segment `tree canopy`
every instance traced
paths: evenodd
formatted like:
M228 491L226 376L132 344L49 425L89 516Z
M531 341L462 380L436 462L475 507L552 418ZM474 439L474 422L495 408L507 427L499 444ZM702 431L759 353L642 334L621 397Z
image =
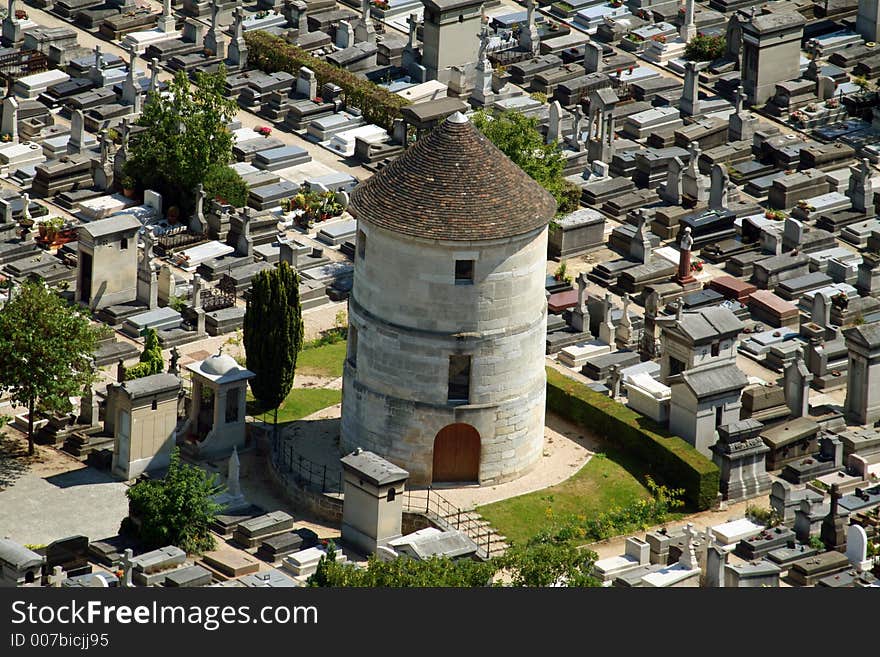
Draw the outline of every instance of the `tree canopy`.
M243 323L243 338L248 368L257 375L250 380L251 392L264 410L276 409L287 396L292 388L297 358L303 343L303 325L299 292L299 275L287 262L281 262L278 267L262 271L254 277Z
M208 473L200 468L186 464L180 460L179 451L176 447L172 453L167 474L162 480L148 479L139 481L126 491L132 514L138 518L139 524L134 523L128 518L123 521L123 530L133 532L150 548L175 545L191 553L201 553L215 548L215 540L210 531L210 525L222 507L211 498L222 490L216 483L217 475Z
M69 306L63 299L40 282L26 282L0 310L0 389L10 392L13 401L27 406L29 414L28 438L30 455L34 453L33 422L36 405L49 412L69 412L71 408L70 397L80 395L85 387L93 382L92 356L97 344L100 329L91 325L88 319L79 308Z
M573 587L599 587L599 581L590 574L597 555L593 552L572 546L547 543L531 543L522 547L514 547L502 556L484 562L468 560L454 560L447 557L434 557L422 561L403 556L385 563L372 554L366 568L357 568L349 563L335 562L335 547L331 542L327 548L327 555L321 558L317 570L307 583L313 587L381 587L392 588L415 587L471 587L494 586L539 587L558 585Z
M204 182L207 173L213 166L229 164L232 159L233 136L227 126L237 112L237 102L225 92L226 72L223 65L214 73L197 72L192 86L185 72L177 71L166 92L150 92L137 125L147 129L131 136L125 173L133 178L140 188L150 188L162 193L166 206L177 205L188 213L194 207L196 186Z
M557 212L561 214L571 212L578 208L581 191L577 186L566 180L563 175L565 160L558 143L546 144L538 128L538 119L513 111L495 112L491 113L481 110L474 114L473 123L487 138L526 173L553 195L557 202Z

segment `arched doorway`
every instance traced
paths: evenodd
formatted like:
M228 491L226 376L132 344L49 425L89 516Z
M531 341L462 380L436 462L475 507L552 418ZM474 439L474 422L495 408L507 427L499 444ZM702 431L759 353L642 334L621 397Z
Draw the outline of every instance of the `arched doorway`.
M456 423L447 426L440 430L434 440L432 481L435 483L442 482L477 482L479 477L480 452L481 448L479 432L472 426L462 423Z

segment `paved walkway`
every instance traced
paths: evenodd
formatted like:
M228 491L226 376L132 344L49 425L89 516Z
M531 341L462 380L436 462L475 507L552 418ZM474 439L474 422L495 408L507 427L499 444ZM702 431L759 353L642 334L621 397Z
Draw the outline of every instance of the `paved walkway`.
M0 537L11 539L23 544L47 544L58 539L81 534L93 541L117 535L123 517L127 517L128 503L126 496L127 485L98 470L81 467L46 477L38 471L23 474L8 487L0 492Z

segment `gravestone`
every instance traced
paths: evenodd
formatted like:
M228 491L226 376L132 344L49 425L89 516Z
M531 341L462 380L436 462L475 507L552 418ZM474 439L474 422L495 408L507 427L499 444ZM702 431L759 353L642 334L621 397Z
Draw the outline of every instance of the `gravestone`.
M864 528L859 525L853 524L848 526L847 530L846 557L855 568L860 572L865 572L871 570L873 563L873 559L868 559L867 552L868 538Z

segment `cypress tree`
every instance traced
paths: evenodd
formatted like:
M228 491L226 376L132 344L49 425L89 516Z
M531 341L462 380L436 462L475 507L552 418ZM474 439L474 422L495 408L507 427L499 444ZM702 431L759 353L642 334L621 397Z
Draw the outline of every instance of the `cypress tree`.
M299 275L287 262L283 262L276 268L262 271L254 278L243 324L243 338L248 368L257 375L250 380L251 391L261 407L266 410L275 409L275 418L277 424L277 408L285 400L293 385L297 357L303 343L303 326L299 293Z

